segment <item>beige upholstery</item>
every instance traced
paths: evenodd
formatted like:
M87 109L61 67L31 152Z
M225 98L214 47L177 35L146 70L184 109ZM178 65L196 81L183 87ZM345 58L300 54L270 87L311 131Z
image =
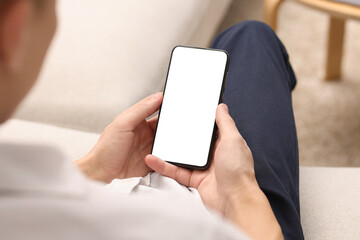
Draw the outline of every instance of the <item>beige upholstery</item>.
M186 45L190 44L203 45L208 44L221 21L231 1L231 0L111 0L104 1L91 0L60 0L58 5L59 19L58 33L54 42L37 86L15 116L22 119L45 122L64 126L99 132L119 113L137 101L152 93L162 90L171 50L176 45Z
M302 224L306 240L336 240L343 239L350 240L360 239L360 187L359 183L360 177L360 168L330 168L302 167L300 170L300 197Z

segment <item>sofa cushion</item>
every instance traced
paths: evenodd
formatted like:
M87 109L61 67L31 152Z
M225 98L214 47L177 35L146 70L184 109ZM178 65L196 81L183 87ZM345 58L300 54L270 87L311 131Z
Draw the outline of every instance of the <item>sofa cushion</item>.
M360 187L359 183L360 177L360 168L336 168L314 167L302 167L300 170L300 200L302 224L306 240L316 240L360 239Z
M137 101L152 93L162 90L170 56L171 50L175 45L181 44L186 45L190 43L203 44L209 41L231 0L173 0L169 1L159 0L109 0L105 1L91 0L63 0L58 2L59 21L57 34L49 53L38 83L16 114L16 118L63 125L70 127L99 132L119 113Z

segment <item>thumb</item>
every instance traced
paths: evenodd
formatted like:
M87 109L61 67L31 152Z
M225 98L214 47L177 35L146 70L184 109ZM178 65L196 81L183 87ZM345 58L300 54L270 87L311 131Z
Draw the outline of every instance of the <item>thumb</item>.
M137 103L119 115L119 119L120 118L122 123L126 123L126 124L129 129L133 129L135 128L143 121L148 117L158 110L162 102L163 97L163 93L159 92L149 96L142 100Z
M229 114L229 112L228 108L226 104L221 104L217 107L216 114L216 123L218 127L220 134L221 135L230 136L228 135L233 135L234 133L238 133L238 130L232 118Z
M175 180L182 185L194 187L195 186L190 186L191 182L192 171L189 170L184 168L178 167L172 164L166 162L150 154L145 157L145 161L146 165L155 171L164 176L169 177Z

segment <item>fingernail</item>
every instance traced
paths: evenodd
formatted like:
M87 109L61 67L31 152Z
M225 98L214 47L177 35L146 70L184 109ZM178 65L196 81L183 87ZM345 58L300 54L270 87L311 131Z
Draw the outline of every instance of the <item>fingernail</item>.
M228 112L229 111L227 105L225 104L220 104L223 106L221 106L224 110Z
M162 92L158 92L158 93L153 94L151 98L153 100L157 100L161 98L162 94Z

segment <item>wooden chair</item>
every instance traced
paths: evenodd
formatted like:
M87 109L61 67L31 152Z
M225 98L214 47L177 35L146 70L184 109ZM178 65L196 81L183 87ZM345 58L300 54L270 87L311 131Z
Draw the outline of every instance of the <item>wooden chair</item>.
M325 12L330 15L330 20L328 36L327 56L326 65L326 71L325 80L339 80L341 77L341 66L343 51L343 44L345 28L345 23L347 19L353 19L360 20L360 7L354 5L327 0L290 0L301 3L305 5ZM276 31L278 10L280 6L285 0L265 0L264 11L264 19L266 23L272 27L274 31Z

